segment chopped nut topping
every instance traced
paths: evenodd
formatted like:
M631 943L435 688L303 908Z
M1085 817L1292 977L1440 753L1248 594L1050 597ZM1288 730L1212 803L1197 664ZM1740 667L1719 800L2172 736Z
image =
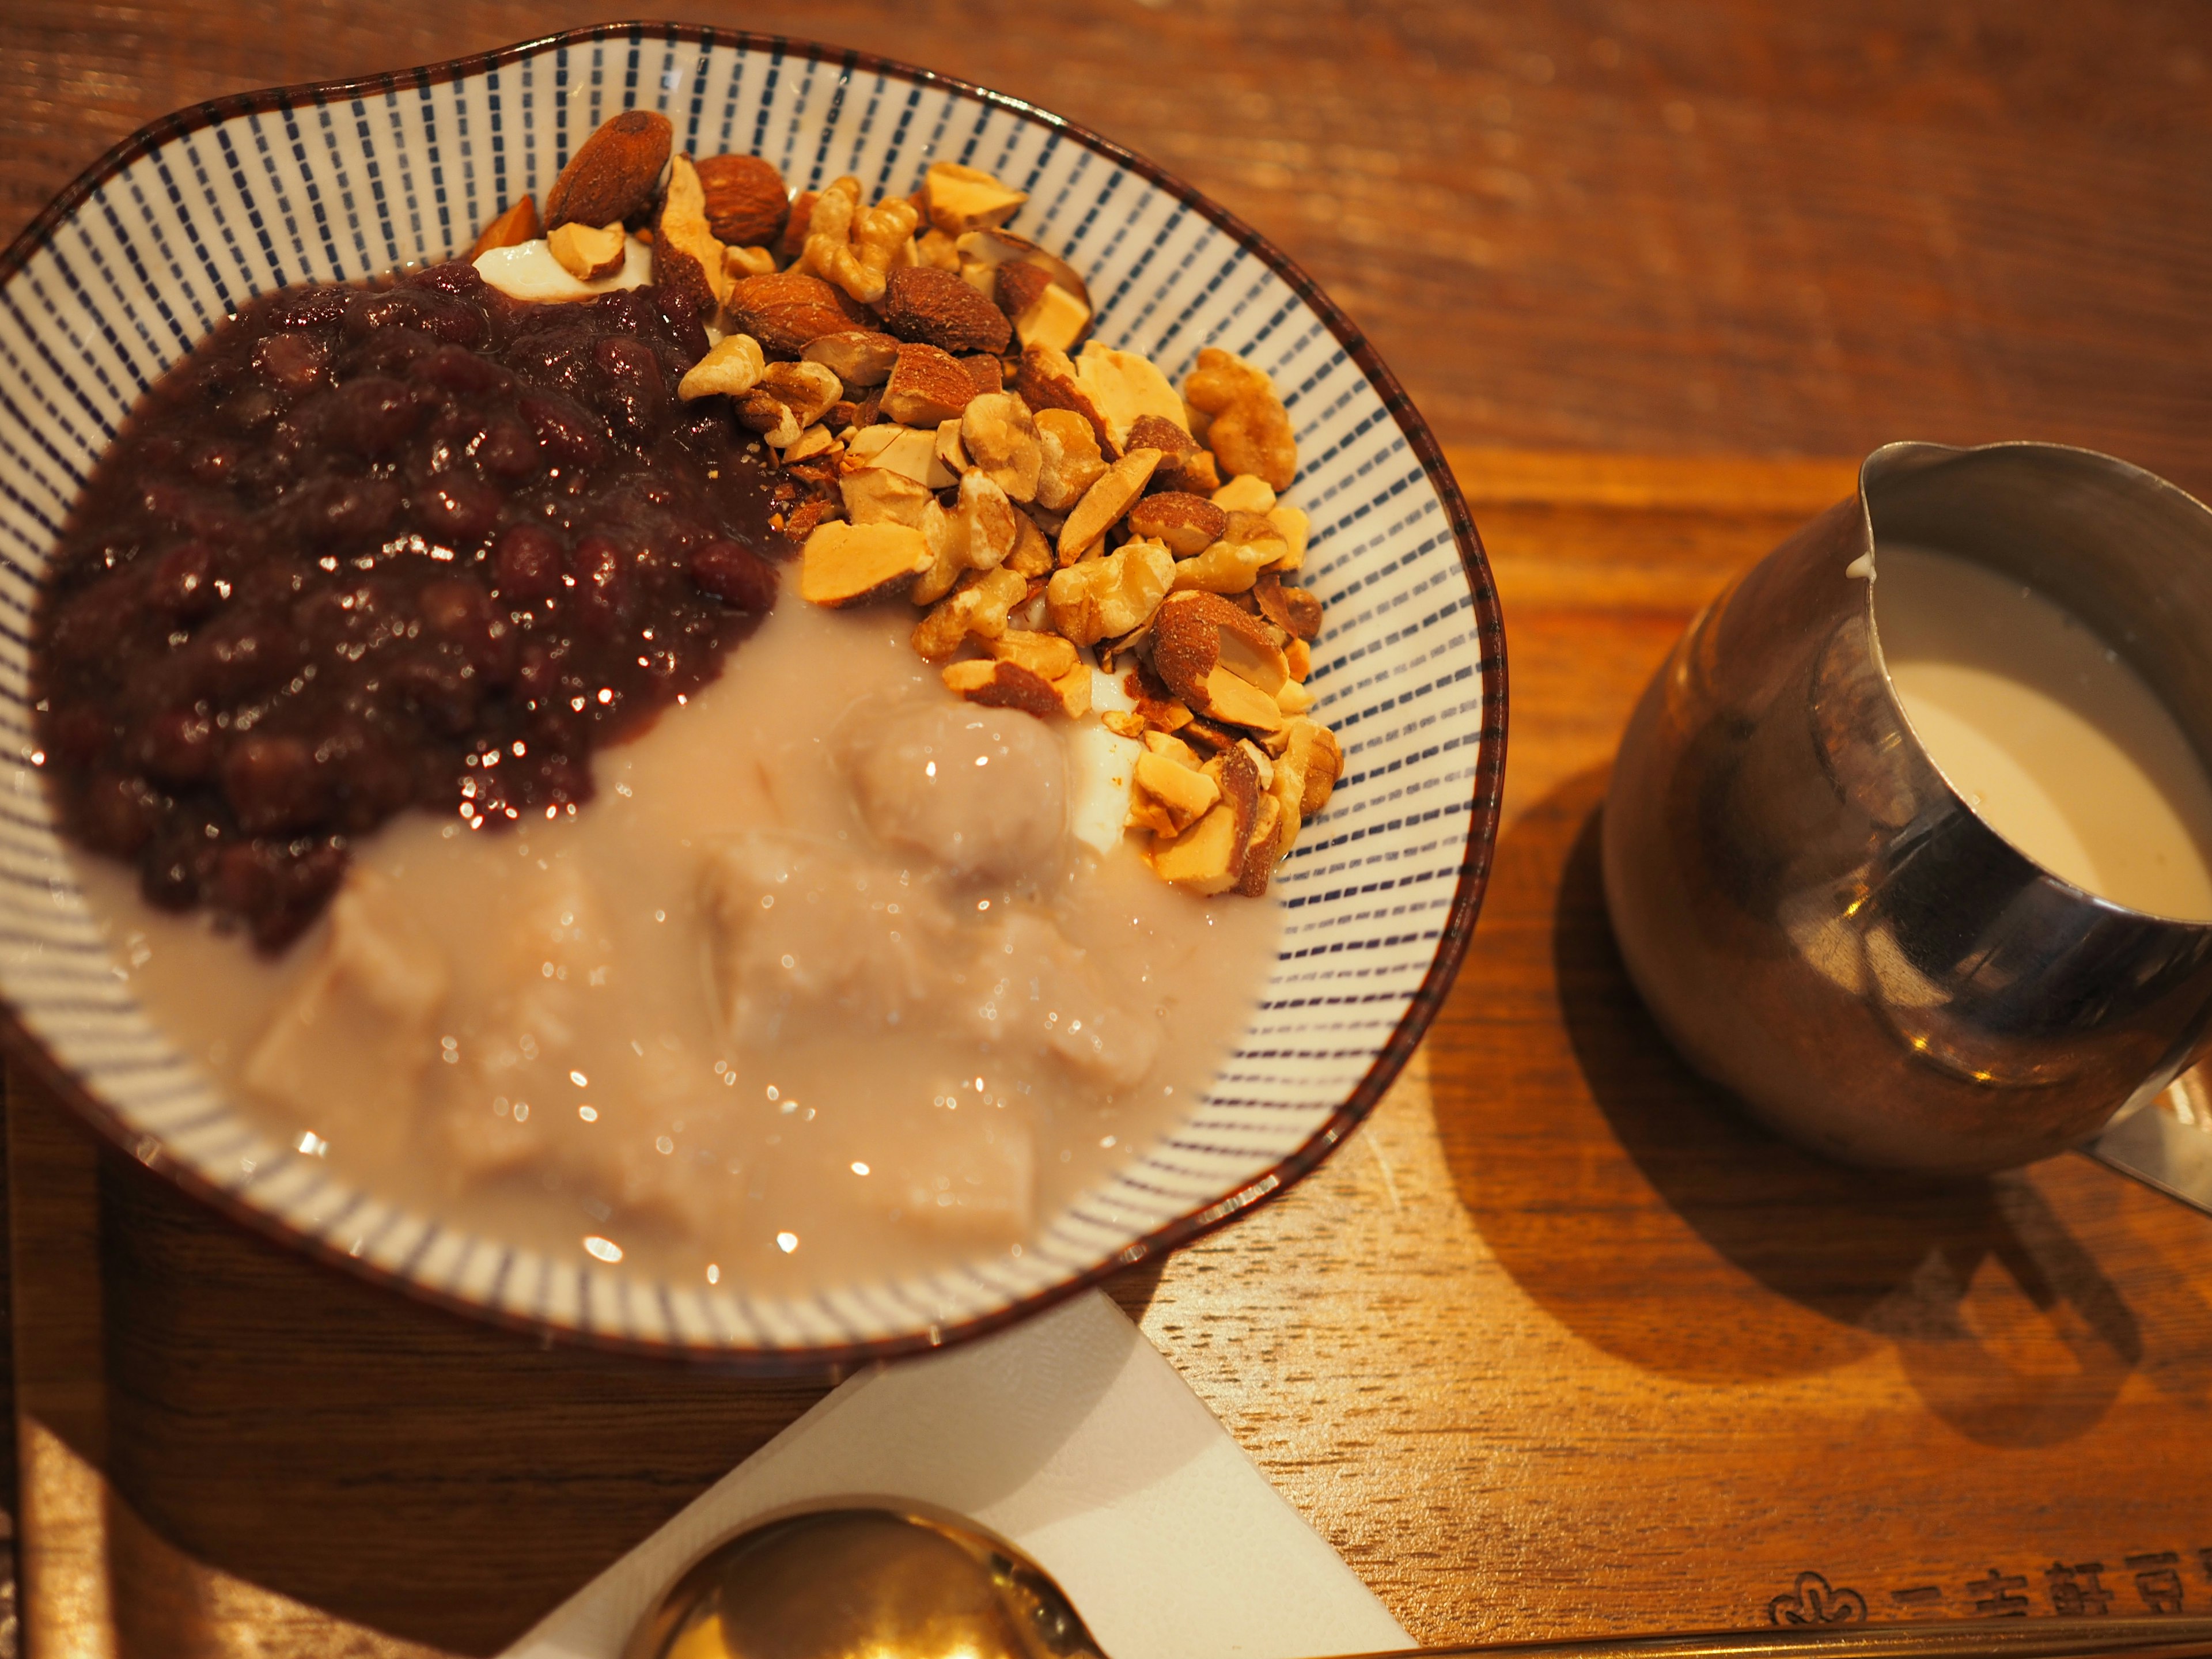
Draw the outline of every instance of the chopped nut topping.
M902 343L882 396L881 407L885 416L905 425L934 428L942 422L959 416L979 392L976 382L958 361L939 347L921 343Z
M719 342L684 374L678 386L679 399L690 401L713 395L742 396L754 389L765 367L765 357L757 342L746 334L729 334Z
M1061 350L1046 344L1025 344L1015 376L1014 388L1039 416L1049 409L1069 410L1084 418L1092 428L1101 450L1109 459L1120 458L1121 444L1111 435L1107 422L1078 379L1074 365Z
M1117 522L1139 496L1160 457L1156 450L1135 450L1121 457L1094 483L1071 512L1059 535L1058 551L1062 564L1073 564Z
M917 624L912 639L916 652L928 660L939 660L953 654L969 636L988 640L1005 633L1009 612L1028 592L1028 580L1002 568L965 575L952 592L939 600Z
M1026 192L1012 190L987 172L948 161L937 161L927 168L922 190L929 222L934 229L953 238L975 230L1004 225L1028 199Z
M1276 565L1288 550L1280 532L1263 516L1251 513L1231 512L1222 538L1197 556L1179 563L1175 578L1176 588L1219 593L1241 593L1253 587L1261 572Z
M772 274L776 269L775 256L768 247L726 245L724 248L725 271L732 285L747 276Z
M1183 401L1164 374L1147 359L1137 354L1108 348L1093 339L1073 363L1078 383L1106 424L1108 434L1115 445L1125 450L1131 447L1130 431L1135 421L1147 415L1180 426L1185 419Z
M1226 511L1264 514L1273 510L1277 503L1276 493L1265 479L1250 474L1242 474L1233 477L1213 492L1212 501Z
M1310 533L1309 516L1299 508L1279 503L1265 515L1282 535L1287 545L1288 551L1270 568L1283 573L1295 572L1302 568Z
M920 221L913 204L902 198L889 198L867 210L861 207L860 180L848 175L833 181L817 198L809 218L803 258L804 266L860 302L869 305L884 297L889 272L900 262Z
M471 264L483 254L500 248L516 246L539 240L544 234L535 198L526 193L484 227L465 257Z
M1040 471L1035 499L1039 506L1053 512L1065 512L1073 507L1108 469L1091 423L1078 412L1060 408L1045 408L1036 411L1033 419L1040 447Z
M940 672L946 687L967 700L986 706L1015 708L1042 719L1065 713L1059 694L1049 681L1016 662L971 659L951 663Z
M1195 756L1184 745L1176 743L1185 760L1156 750L1139 756L1133 769L1132 799L1127 823L1169 838L1178 836L1205 815L1221 798L1218 782L1199 769Z
M714 235L707 218L703 190L690 157L678 155L672 161L653 244L655 283L690 291L702 315L710 318L728 296L732 286L722 245Z
M988 474L1010 499L1027 503L1036 499L1043 453L1035 419L1018 393L987 392L972 400L962 414L960 431L967 455Z
M878 307L886 331L902 339L925 342L954 353L981 352L996 354L1007 348L1012 328L1006 314L956 274L921 265L891 270Z
M1212 416L1204 439L1221 465L1233 473L1255 474L1278 490L1288 488L1297 471L1296 442L1285 410L1267 374L1231 354L1209 346L1200 350L1196 367L1184 386L1184 396L1193 408Z
M767 256L774 266L769 247L780 240L791 208L787 191L781 174L772 164L757 156L723 155L696 162L707 215L714 237L730 247L742 246Z
M1056 560L1052 546L1029 512L1018 512L1017 515L1017 540L1006 562L1007 567L1032 580L1047 577L1055 567Z
M901 473L931 490L951 487L957 482L957 477L945 467L935 453L935 429L922 430L894 423L859 428L848 441L848 455L851 468L874 467Z
M1048 591L1049 610L1055 629L1080 647L1129 633L1150 619L1170 589L1175 569L1174 556L1159 543L1134 541L1111 554L1059 570L1052 575Z
M838 481L848 519L856 525L890 522L921 530L926 512L937 505L934 495L921 483L885 467L872 466L842 474Z
M1253 590L1261 614L1304 643L1317 637L1322 619L1321 602L1306 589L1283 585L1279 575L1270 572L1259 577Z
M908 580L931 567L932 554L920 530L888 521L860 526L836 521L819 525L810 533L802 555L800 589L807 602L834 607L856 603Z
M1133 505L1127 516L1133 534L1164 542L1179 557L1196 555L1221 538L1228 527L1228 513L1205 498L1180 491L1170 491L1147 495Z
M577 280L587 282L612 274L624 264L627 251L625 232L618 222L599 229L574 222L556 228L546 239L548 248L557 263Z
M1000 488L985 474L976 470L962 477L956 505L949 513L933 500L924 510L922 531L933 558L931 568L919 576L910 596L916 604L933 604L948 592L964 571L989 571L1001 565L1016 544L1018 515Z
M899 342L890 335L872 331L853 329L822 335L806 342L800 354L805 360L823 364L836 374L849 397L885 383L896 363Z
M1176 490L1210 498L1221 484L1213 455L1198 443L1187 428L1179 422L1149 414L1139 416L1130 426L1129 446L1156 447L1162 452L1163 460L1155 472L1151 488L1157 492Z

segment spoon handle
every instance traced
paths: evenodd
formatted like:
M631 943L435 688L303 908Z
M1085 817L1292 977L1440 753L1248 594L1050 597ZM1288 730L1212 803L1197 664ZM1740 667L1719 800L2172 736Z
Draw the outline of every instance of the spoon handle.
M1664 1635L1643 1635L1559 1641L1446 1646L1419 1650L1419 1659L2086 1659L2123 1652L2143 1659L2212 1659L2212 1618L2170 1616L2150 1618L2073 1618L1885 1624ZM1415 1659L1415 1655L1367 1656L1364 1659Z

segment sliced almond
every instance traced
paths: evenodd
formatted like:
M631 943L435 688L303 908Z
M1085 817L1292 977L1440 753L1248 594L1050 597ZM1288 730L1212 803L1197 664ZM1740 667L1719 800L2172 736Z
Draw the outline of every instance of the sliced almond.
M935 495L925 485L897 471L884 467L868 467L841 474L838 482L848 519L855 525L896 523L921 530L926 511L935 504Z
M1139 756L1133 770L1131 805L1127 823L1170 838L1182 835L1218 802L1222 794L1216 780L1198 769L1194 756L1188 765L1155 750ZM1177 744L1188 755L1187 746Z
M1210 501L1186 492L1167 491L1147 495L1133 505L1127 515L1132 533L1163 541L1180 557L1198 555L1224 534L1228 526L1228 514Z
M1043 344L1026 346L1016 369L1013 387L1040 417L1046 410L1064 409L1080 416L1091 425L1103 453L1109 460L1119 458L1122 447L1112 435L1107 421L1078 378L1074 365L1063 351Z
M1265 479L1254 475L1243 474L1234 477L1213 493L1212 499L1215 504L1230 512L1244 512L1264 514L1273 510L1277 503L1276 493Z
M817 526L809 536L803 552L800 577L801 597L810 603L835 607L859 602L909 580L930 567L933 556L919 529L889 522L859 525L835 521Z
M899 472L932 490L950 487L958 481L936 456L934 428L924 430L889 422L860 428L848 441L848 464L854 469L871 466Z
M1013 190L987 172L953 162L933 162L926 173L921 193L927 221L935 230L953 237L983 228L1004 225L1028 199L1027 192Z
M946 687L967 700L982 706L1018 709L1042 719L1065 713L1059 692L1049 681L1016 662L974 659L951 663L940 672Z
M957 360L937 346L907 342L899 347L896 362L884 389L880 407L887 416L905 425L933 428L946 420L958 417L979 391L976 382Z
M1303 510L1279 502L1264 514L1282 535L1287 545L1287 550L1269 568L1282 573L1293 573L1302 568L1310 534L1310 519Z
M1209 592L1176 592L1163 604L1152 620L1152 665L1163 682L1197 714L1216 720L1265 732L1278 730L1285 720L1276 696L1291 681L1286 659L1261 619Z
M848 329L820 336L807 342L799 354L804 359L823 364L837 374L848 396L856 397L869 388L881 386L888 380L897 360L899 342L890 335L869 330Z
M1071 641L1056 634L1010 629L988 644L990 653L999 660L1016 662L1046 680L1056 680L1073 672L1081 661L1076 647Z
M1206 773L1215 783L1222 798L1195 823L1172 839L1156 838L1146 858L1156 875L1186 890L1202 894L1224 893L1242 878L1250 834L1261 796L1257 773L1248 756L1234 747L1207 763Z
M526 193L485 226L465 257L471 264L483 254L496 249L514 246L539 240L544 234L535 198Z
M1013 317L1014 336L1024 348L1035 345L1054 348L1065 352L1072 349L1090 326L1092 313L1086 303L1055 283L1048 283L1031 303Z
M679 155L672 161L653 245L656 283L690 289L702 315L710 317L732 292L732 283L721 244L714 236L707 216L703 190L690 157Z
M1058 538L1057 550L1062 563L1071 563L1121 518L1140 495L1160 457L1157 450L1140 449L1130 452L1110 466L1089 489L1070 513Z
M1113 442L1125 450L1131 446L1130 429L1138 419L1147 415L1180 425L1185 419L1183 400L1166 378L1149 360L1138 354L1107 347L1093 339L1073 362L1078 382L1104 421Z

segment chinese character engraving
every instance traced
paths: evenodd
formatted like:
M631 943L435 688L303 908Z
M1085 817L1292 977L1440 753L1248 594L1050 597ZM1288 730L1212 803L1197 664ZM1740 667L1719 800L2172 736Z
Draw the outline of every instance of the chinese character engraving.
M2136 1586L2146 1608L2155 1614L2177 1614L2184 1611L2184 1588L2178 1569L2179 1552L2167 1551L2127 1556L2124 1564L2134 1573Z
M1942 1594L1939 1586L1931 1584L1896 1589L1890 1593L1893 1602L1899 1606L1912 1607L1936 1607L1942 1603Z
M2030 1607L2026 1595L2015 1593L2025 1589L2027 1581L2024 1576L2001 1576L1992 1568L1984 1578L1967 1583L1964 1593L1972 1599L1974 1613L1985 1616L2025 1617Z
M1778 1626L1846 1624L1865 1621L1867 1612L1865 1600L1858 1591L1847 1588L1837 1589L1819 1572L1807 1571L1797 1574L1794 1591L1774 1597L1768 1605L1769 1623Z
M2065 1616L2088 1616L2109 1614L2112 1592L2100 1584L2100 1576L2106 1568L2100 1561L2069 1565L2056 1561L2045 1571L2048 1593L2055 1613Z

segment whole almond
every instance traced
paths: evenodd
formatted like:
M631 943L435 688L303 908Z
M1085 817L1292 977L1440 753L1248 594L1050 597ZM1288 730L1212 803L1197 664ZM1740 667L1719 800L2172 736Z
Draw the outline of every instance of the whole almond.
M900 338L929 343L952 353L1000 353L1006 348L1012 328L1006 314L957 273L921 265L893 269L887 275L885 290L878 306L885 331Z
M1000 264L995 270L994 297L998 306L1009 318L1016 318L1027 310L1052 283L1050 274L1041 266L1015 258Z
M696 168L705 195L706 211L715 238L727 246L764 248L774 245L781 235L790 209L789 196L781 174L774 166L758 156L723 155L697 161Z
M894 421L910 427L933 427L959 416L981 391L976 382L962 363L942 349L924 343L902 343L881 399L882 412Z
M796 358L808 343L821 336L868 327L872 319L831 285L811 275L792 270L743 278L732 284L724 301L731 323L737 331L751 335L771 357Z
M629 110L610 118L586 138L559 175L546 198L544 219L548 230L573 221L595 227L627 221L643 212L650 204L672 149L673 129L667 118L652 111Z
M787 264L797 261L802 255L814 208L818 198L818 192L810 190L799 191L791 203L787 219L775 247L777 257Z

